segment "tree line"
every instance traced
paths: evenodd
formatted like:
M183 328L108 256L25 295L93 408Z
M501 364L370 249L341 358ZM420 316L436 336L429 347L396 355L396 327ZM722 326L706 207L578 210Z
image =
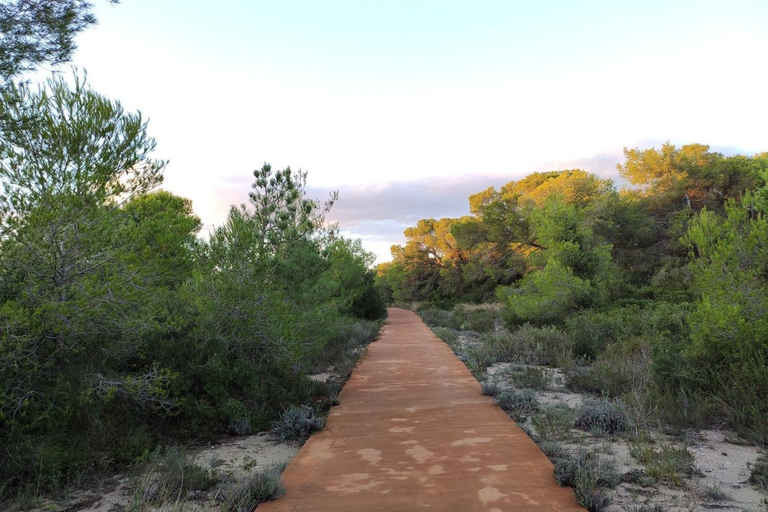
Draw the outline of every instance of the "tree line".
M248 204L231 207L225 224L216 227L207 239L200 237L201 222L188 199L158 189L166 163L151 156L155 143L142 116L91 89L82 74L56 75L40 85L22 79L24 70L68 60L76 33L94 22L88 1L35 2L19 1L0 4L2 86L0 90L0 449L0 500L28 489L54 489L87 471L108 469L143 458L161 442L182 442L224 434L245 434L265 429L290 404L311 403L319 389L307 377L362 328L375 334L375 321L387 313L374 281L373 258L357 241L344 239L324 218L336 197L321 201L305 196L306 173L288 168L274 171L268 163L254 171Z
M725 421L751 439L767 443L768 333L768 154L726 156L698 143L677 147L667 142L657 149L624 149L624 161L616 167L628 186L618 190L614 182L579 169L534 173L496 189L491 187L469 197L471 215L458 218L424 219L405 231L406 243L392 247L393 261L378 266L378 285L393 302L416 302L449 307L461 302L497 301L503 305L505 321L513 329L524 325L557 327L572 336L575 355L587 363L626 360L641 352L652 354L651 369L655 391L669 416L684 409L691 414L680 421L698 425ZM597 387L596 392L621 395L621 391Z

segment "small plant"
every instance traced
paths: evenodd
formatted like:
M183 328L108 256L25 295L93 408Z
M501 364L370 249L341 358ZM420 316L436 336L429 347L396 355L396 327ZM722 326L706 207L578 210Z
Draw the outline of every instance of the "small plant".
M750 470L749 482L763 491L768 491L768 454L763 454L753 463L748 465Z
M435 335L446 343L455 353L460 351L459 337L458 332L452 329L444 327L435 327L431 329Z
M648 487L653 486L655 482L654 478L650 477L644 470L640 469L633 469L623 474L622 477L622 481L628 483L632 483L640 485L644 487Z
M260 504L277 498L283 495L285 491L281 479L281 475L286 466L285 464L274 464L247 477L226 492L224 501L219 508L220 512L251 512Z
M547 440L563 440L569 438L574 421L574 410L567 406L560 404L546 406L542 408L541 413L532 418L532 424L541 438Z
M317 431L322 429L324 425L324 419L316 415L315 409L307 405L292 406L282 412L278 421L274 423L271 434L276 439L280 441L298 440L302 441L308 439L312 432Z
M617 401L612 401L601 400L590 402L584 405L579 412L574 423L576 427L589 432L593 432L603 434L614 434L624 432L630 429L631 426L625 409L622 403Z
M482 391L483 395L491 396L493 397L499 393L499 388L498 384L494 381L484 381L481 386L482 386Z
M542 452L553 462L559 459L564 459L570 457L570 452L562 445L556 442L552 441L544 440L546 441L541 441L538 445Z
M555 459L555 478L560 486L571 486L578 502L590 511L602 511L611 503L604 489L615 487L620 481L620 476L613 465L602 461L598 455L584 450L579 450L576 454L566 457Z
M511 389L502 392L495 396L497 404L510 414L516 419L520 419L533 413L538 410L538 403L535 391L530 389Z
M718 485L714 484L702 488L699 493L702 498L707 501L713 502L725 501L731 499L731 496Z
M489 332L495 330L496 320L496 315L493 310L481 307L460 306L455 306L452 312L454 320L457 321L461 330L471 330L480 333Z
M544 366L552 366L565 354L569 354L571 343L569 337L562 331L554 327L543 327L539 328L526 324L514 332L488 333L482 335L481 340L482 344L471 352L471 356L483 370L496 362L510 362L522 364Z
M651 442L641 441L630 443L629 450L631 456L646 467L648 476L656 482L670 483L676 485L682 485L684 477L693 475L695 471L694 462L694 457L685 446L678 446L666 443L659 444L657 448Z
M511 372L509 375L510 379L518 386L539 390L545 390L549 388L552 380L552 370L547 368L524 366L520 372Z
M150 457L150 463L144 476L137 490L137 498L142 502L163 503L167 501L183 499L189 492L210 490L217 483L217 479L215 475L190 461L184 449L176 446L171 446L163 450L157 449Z

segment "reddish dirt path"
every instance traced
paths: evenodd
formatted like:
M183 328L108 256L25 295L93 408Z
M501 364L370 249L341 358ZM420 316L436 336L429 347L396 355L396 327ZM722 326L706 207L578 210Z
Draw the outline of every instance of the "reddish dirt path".
M527 435L488 397L481 394L480 385L444 342L435 337L413 312L390 308L389 318L378 341L370 345L340 395L340 405L332 409L325 429L311 437L284 472L287 494L278 500L259 506L259 511L403 512L429 509L437 511L582 511L569 488L559 488L554 479L552 465Z

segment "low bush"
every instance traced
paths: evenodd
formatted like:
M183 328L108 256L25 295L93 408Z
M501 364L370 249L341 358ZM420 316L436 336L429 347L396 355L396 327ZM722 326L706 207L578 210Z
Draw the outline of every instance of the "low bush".
M418 310L418 313L426 325L433 327L441 327L456 330L461 330L461 318L456 318L452 311L444 310L431 306Z
M517 420L524 418L537 411L539 406L535 391L530 389L510 389L497 394L495 397L497 404L510 414Z
M602 511L612 502L605 492L605 488L612 488L620 483L620 476L612 464L604 462L597 454L580 449L578 452L568 457L559 458L555 460L555 477L559 485L572 487L578 502L590 511Z
M633 505L625 505L623 508L625 512L666 512L666 510L663 506L656 504L658 505L641 505L637 506Z
M150 462L136 492L141 502L161 504L173 500L185 499L188 493L192 491L203 491L208 490L215 486L218 480L215 475L190 461L184 449L176 446L172 446L163 450L157 449L150 457Z
M596 400L587 403L581 408L576 417L574 424L576 427L589 432L594 432L604 434L615 434L625 432L631 428L631 425L624 405L618 401Z
M749 482L754 485L759 489L763 491L768 491L768 454L763 454L753 463L749 465L750 475Z
M551 385L553 372L550 368L523 366L521 371L514 371L507 374L510 381L515 385L519 387L541 390L549 389Z
M444 327L433 327L432 330L435 335L442 340L456 353L460 352L459 334L456 330Z
M686 447L665 443L656 444L646 439L641 439L629 444L630 455L646 468L647 475L657 482L678 485L683 485L685 477L693 475L695 471L694 462L694 457Z
M458 325L461 330L471 330L480 333L485 333L495 330L497 313L495 310L488 307L458 305L452 309L452 319L454 323Z
M553 404L541 408L541 413L532 417L532 424L541 439L550 441L555 440L564 440L570 438L575 416L575 411L566 405L558 404Z
M576 276L570 268L555 260L550 260L542 270L530 273L524 276L516 293L508 294L508 311L506 317L508 322L518 325L530 322L538 325L557 324L562 324L567 317L578 310L591 304L593 297L594 291L589 282Z
M281 479L281 475L285 468L286 464L272 464L263 470L254 473L233 486L225 492L225 499L219 508L220 512L251 512L260 504L277 498L283 495L285 490Z
M570 457L570 453L567 448L560 444L560 443L548 440L543 440L538 443L540 449L550 460L554 462L558 459L564 459Z
M493 397L499 393L499 387L497 383L493 381L484 381L481 385L483 395L491 396Z
M636 337L631 337L608 345L604 351L598 355L592 368L592 378L595 384L603 394L613 397L618 397L626 393L637 393L646 390L653 380L652 350L650 341L644 338Z
M570 340L566 334L557 328L553 327L543 327L539 328L526 324L513 333L506 332L500 333L486 334L481 337L481 345L471 350L468 355L480 368L484 369L497 362L512 362L521 364L549 366L554 365L562 354L570 351Z
M280 441L305 441L315 431L321 430L324 425L324 418L318 416L314 408L307 405L292 406L284 410L281 414L279 420L274 423L271 434L274 438Z
M699 490L699 496L706 501L713 502L725 501L731 499L730 494L726 492L723 488L716 484L710 485L704 487Z

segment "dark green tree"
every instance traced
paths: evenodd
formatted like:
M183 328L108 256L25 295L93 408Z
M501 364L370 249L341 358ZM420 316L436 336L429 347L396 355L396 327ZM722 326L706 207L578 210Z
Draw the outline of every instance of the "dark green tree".
M55 65L69 61L76 47L73 37L89 26L95 24L96 20L92 13L92 4L84 0L3 0L0 4L0 82L6 84L23 73L44 64ZM107 0L117 4L119 0Z

